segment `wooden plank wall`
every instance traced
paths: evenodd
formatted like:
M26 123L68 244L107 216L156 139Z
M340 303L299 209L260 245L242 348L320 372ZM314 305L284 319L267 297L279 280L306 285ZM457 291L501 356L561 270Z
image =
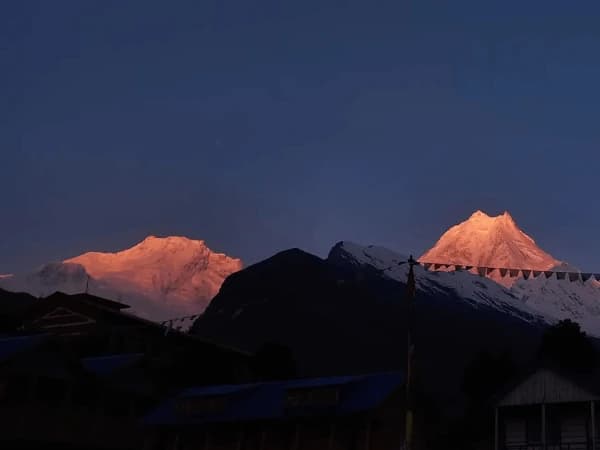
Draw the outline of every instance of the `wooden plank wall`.
M584 412L571 411L561 418L561 444L567 444L569 450L587 450L587 447L585 443L587 440L587 418Z

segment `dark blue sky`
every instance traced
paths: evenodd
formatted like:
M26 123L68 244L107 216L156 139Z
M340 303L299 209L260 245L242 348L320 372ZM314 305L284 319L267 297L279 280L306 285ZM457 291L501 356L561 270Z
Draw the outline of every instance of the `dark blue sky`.
M483 2L479 1L238 1L22 1L0 4L0 194L0 273L24 270L88 250L114 250L128 246L151 234L181 234L206 240L211 248L254 262L293 245L323 255L339 239L386 245L399 251L420 254L449 226L479 208L495 214L509 209L518 223L553 255L591 271L600 271L600 211L596 205L600 167L600 7L598 2L528 1Z

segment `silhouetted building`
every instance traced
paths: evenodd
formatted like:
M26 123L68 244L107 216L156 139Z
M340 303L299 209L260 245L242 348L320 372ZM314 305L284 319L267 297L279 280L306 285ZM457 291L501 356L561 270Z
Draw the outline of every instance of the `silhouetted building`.
M121 303L86 294L70 295L56 293L44 299L38 300L28 312L23 323L23 332L42 332L50 334L65 345L65 350L76 354L80 357L138 353L143 353L147 359L153 359L153 377L157 382L162 380L163 388L168 390L197 384L232 383L247 381L251 375L250 364L251 354L175 330L170 330L159 324L125 312L128 306Z
M314 450L324 449L397 450L403 442L404 414L404 378L399 372L333 377L250 384L209 386L188 389L164 403L145 418L144 422L147 427L145 450L195 449L210 450L216 449L297 450L307 449Z
M548 369L539 369L524 377L499 399L496 410L495 444L496 450L593 450L600 449L598 438L598 414L596 410L600 397L600 374L568 374Z
M125 449L139 448L142 437L137 418L146 411L156 399L152 398L151 393L105 379L95 374L107 361L82 361L67 353L49 335L35 335L0 338L0 449Z
M23 312L19 335L0 337L0 449L139 449L143 444L143 435L139 420L164 399L190 385L203 384L247 382L250 378L251 355L246 353L173 330L156 323L125 313L125 304L87 295L67 295L57 293L45 299L39 299Z

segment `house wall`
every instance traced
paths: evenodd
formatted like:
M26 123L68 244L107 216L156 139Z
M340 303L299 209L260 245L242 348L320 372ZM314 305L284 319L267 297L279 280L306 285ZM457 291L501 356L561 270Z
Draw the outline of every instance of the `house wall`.
M378 449L399 448L404 444L406 412L405 407L405 388L403 386L390 395L378 409L372 412L369 418L370 449ZM415 411L414 436L414 449L426 448L422 438L426 435L426 426L421 422L422 415L420 410Z
M591 416L591 402L598 402L598 396L581 387L576 383L549 370L538 370L505 395L498 404L500 413L500 428L498 432L500 448L517 448L522 445L524 449L533 449L541 443L541 424L542 420L541 405L545 405L546 425L546 441L548 450L558 450L564 448L571 450L590 450L592 437Z
M260 421L244 423L193 425L166 428L154 427L145 433L148 437L144 450L307 450L397 450L401 447L404 437L404 391L400 389L394 393L375 410L365 413L342 417L318 416L294 420L290 419L278 421Z
M504 441L506 447L513 447L522 445L526 444L527 440L526 429L526 421L524 417L512 417L505 420L504 429Z
M590 402L580 402L578 403L559 403L546 405L546 450L591 450L591 428ZM504 407L500 411L500 449L539 450L542 444L542 422L541 405Z
M589 410L589 406L586 404L563 408L560 420L560 435L561 443L568 445L569 450L587 450L585 443L587 442L589 437L588 432L590 423Z
M397 450L400 446L394 432L381 427L372 427L371 418L365 416L333 420L324 418L320 420L305 420L294 422L263 422L206 426L202 428L172 429L168 432L169 438L160 439L161 431L155 429L152 437L147 440L144 450L315 450Z
M139 448L142 441L142 430L138 427L133 400L125 394L114 393L99 385L86 385L84 390L80 389L76 379L59 379L8 372L5 367L0 373L0 384L5 387L4 395L0 395L0 448L11 448L17 442L26 443L30 446L38 445L44 448L54 445L62 444L66 447L112 449L128 449ZM107 398L114 398L116 394L121 396L122 404L119 412L114 411L115 404L107 402Z

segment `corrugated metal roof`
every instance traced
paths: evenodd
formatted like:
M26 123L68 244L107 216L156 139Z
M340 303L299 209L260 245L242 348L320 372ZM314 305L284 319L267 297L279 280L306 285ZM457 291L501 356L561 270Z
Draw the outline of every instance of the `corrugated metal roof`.
M144 418L144 423L152 425L176 425L273 419L327 415L335 416L346 415L373 409L382 403L387 397L404 383L404 376L399 371L358 376L328 377L277 382L237 385L210 386L188 389L160 406ZM333 405L325 406L291 407L286 406L287 392L291 389L306 389L339 386L339 401ZM177 405L187 399L213 397L220 396L225 397L225 404L220 411L195 415L178 412Z
M562 380L567 383L572 384L570 387L562 386L558 391L551 394L552 396L561 395L578 395L570 401L580 401L583 397L586 401L600 398L600 368L595 368L588 371L581 370L577 371L561 368L549 365L538 365L528 367L510 381L506 383L506 387L494 397L495 403L499 406L513 404L517 404L514 396L519 389L528 388L527 384L532 383L533 379L541 375L556 378L550 382L558 382ZM547 399L545 391L551 387L544 382L538 382L538 390L537 395L544 399L545 403L551 403L557 399L551 400L549 396ZM518 402L523 404L534 401L523 398ZM532 395L531 391L525 395ZM542 400L534 400L539 403Z
M4 338L0 339L0 363L19 353L33 348L44 341L47 337L46 335L36 334L38 335L17 336Z
M86 370L97 375L107 375L117 370L134 364L143 358L144 354L142 353L132 353L128 354L120 354L97 357L90 357L81 359L82 364Z

